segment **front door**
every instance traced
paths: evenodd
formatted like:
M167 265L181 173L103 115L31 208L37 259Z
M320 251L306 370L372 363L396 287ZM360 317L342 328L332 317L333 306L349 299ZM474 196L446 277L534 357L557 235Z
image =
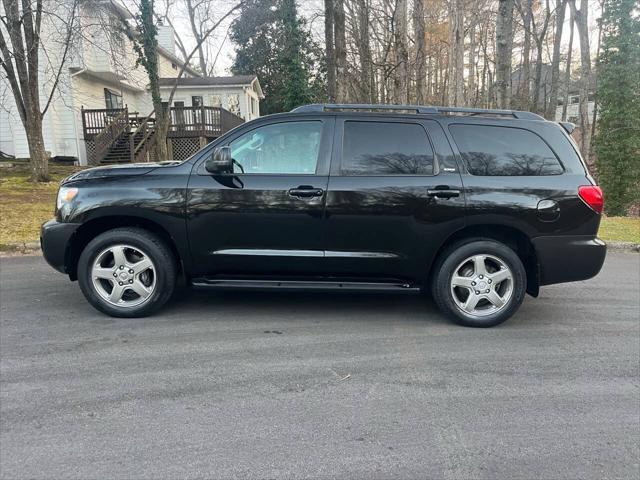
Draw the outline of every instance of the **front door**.
M434 254L447 236L464 226L464 196L461 178L452 150L440 125L435 121L386 116L365 118L356 116L342 118L336 121L336 138L326 207L327 227L326 259L327 269L335 275L383 278L392 277L416 281L424 279Z
M324 214L333 131L333 117L318 118L303 118L292 120L272 120L248 125L223 144L230 146L234 165L234 173L224 175L212 175L204 169L204 158L195 166L189 182L187 207L189 236L195 274L206 275L253 275L257 274L288 275L321 273L323 264L324 232Z

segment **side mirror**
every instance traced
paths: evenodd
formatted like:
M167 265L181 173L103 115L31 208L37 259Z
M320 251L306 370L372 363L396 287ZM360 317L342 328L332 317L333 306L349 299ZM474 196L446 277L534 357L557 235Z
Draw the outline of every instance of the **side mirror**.
M231 155L231 148L228 146L223 146L214 148L210 159L206 160L205 167L208 173L217 174L233 173L233 163Z

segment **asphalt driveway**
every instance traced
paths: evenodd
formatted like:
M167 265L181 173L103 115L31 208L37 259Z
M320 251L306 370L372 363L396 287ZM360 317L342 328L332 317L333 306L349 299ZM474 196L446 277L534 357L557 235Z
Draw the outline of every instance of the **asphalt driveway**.
M141 320L112 319L94 311L84 300L76 284L50 269L39 256L0 260L0 478L219 478L242 477L277 478L545 478L638 478L640 471L640 254L617 253L609 255L602 274L590 281L544 288L539 299L527 298L519 314L501 327L485 330L461 328L446 321L426 298L400 295L182 292L159 315Z

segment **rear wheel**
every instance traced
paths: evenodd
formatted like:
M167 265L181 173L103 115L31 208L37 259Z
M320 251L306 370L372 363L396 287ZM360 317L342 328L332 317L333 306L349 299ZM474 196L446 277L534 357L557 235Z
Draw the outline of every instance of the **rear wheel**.
M120 228L105 232L94 239L83 250L78 263L78 278L81 289L88 301L97 309L109 315L119 317L139 317L149 315L161 307L170 297L175 287L176 271L175 261L170 250L160 239L148 231L137 228Z
M526 290L526 272L521 260L511 248L497 241L476 239L455 245L445 252L435 266L432 284L432 292L435 302L442 311L459 324L474 327L490 327L500 324L512 316L519 308L524 298Z

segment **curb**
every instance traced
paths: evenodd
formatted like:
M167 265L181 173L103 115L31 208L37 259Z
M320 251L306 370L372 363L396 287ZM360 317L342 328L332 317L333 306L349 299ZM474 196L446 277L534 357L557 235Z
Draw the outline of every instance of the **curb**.
M619 251L636 252L640 252L640 244L632 242L612 241L606 241L607 250Z
M38 255L42 254L39 242L21 242L16 244L3 245L0 251L0 257L14 256L25 255Z
M23 255L27 256L32 255L41 255L40 242L23 242L21 243L6 245L0 250L0 257L6 257ZM632 242L612 241L606 241L607 249L609 251L618 251L640 253L640 244Z

